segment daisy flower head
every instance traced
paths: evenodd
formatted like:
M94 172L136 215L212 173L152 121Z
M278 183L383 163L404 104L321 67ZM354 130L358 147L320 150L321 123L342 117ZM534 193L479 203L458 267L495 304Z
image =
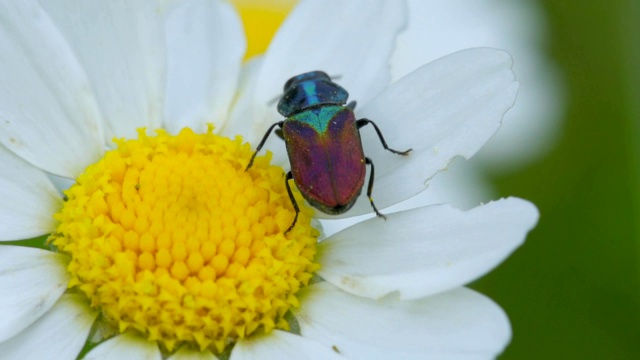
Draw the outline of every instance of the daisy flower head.
M361 131L364 150L376 165L374 199L381 210L425 189L425 182L457 156L470 157L498 130L503 115L514 103L518 87L508 53L493 49L470 49L440 58L390 85L389 58L407 17L405 4L395 1L303 1L291 12L264 55L243 64L245 42L239 17L227 3L213 0L123 1L26 0L0 3L0 241L11 241L47 235L46 247L32 248L16 245L0 245L0 354L8 358L162 359L405 358L490 358L501 352L510 339L510 326L504 313L492 300L462 286L492 269L521 244L538 219L537 209L529 202L514 198L502 199L465 212L442 204L387 215L387 221L372 219L323 239L316 219L327 216L305 205L297 190L294 195L301 208L296 225L287 233L295 214L284 183L287 161L282 144L270 139L264 146L273 151L257 157L250 170L244 171L257 144L270 124L281 120L271 100L280 93L283 82L297 74L320 69L335 75L357 103L356 116L376 120L389 144L414 151L406 158L385 152L374 131ZM372 211L365 197L342 217ZM73 179L61 194L59 178Z

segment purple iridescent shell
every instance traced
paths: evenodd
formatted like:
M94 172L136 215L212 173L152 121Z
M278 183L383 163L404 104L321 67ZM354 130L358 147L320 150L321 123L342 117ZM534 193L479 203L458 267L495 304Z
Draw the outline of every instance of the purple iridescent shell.
M317 109L305 111L286 120L283 125L283 134L285 139L294 181L304 197L310 204L323 211L330 214L340 214L351 208L361 191L366 173L365 160L359 132L353 111L347 107L337 106L330 106Z

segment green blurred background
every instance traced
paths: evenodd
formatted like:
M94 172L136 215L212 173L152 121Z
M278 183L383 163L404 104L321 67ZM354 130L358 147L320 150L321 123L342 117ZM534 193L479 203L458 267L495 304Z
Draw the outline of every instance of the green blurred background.
M542 0L541 4L547 18L549 47L545 49L561 70L567 93L560 140L549 154L520 171L506 175L491 174L501 196L515 195L531 200L540 208L540 222L520 249L498 268L471 286L491 297L505 309L512 322L514 338L501 359L640 359L640 249L639 226L640 184L639 180L640 152L640 0L602 1L565 0Z

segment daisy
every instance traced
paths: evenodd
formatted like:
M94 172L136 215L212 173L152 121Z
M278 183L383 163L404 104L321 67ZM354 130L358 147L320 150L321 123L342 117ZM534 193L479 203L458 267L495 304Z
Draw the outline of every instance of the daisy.
M442 204L387 215L387 220L371 219L322 240L314 218L325 216L303 205L296 226L285 235L294 215L283 181L284 150L280 142L268 141L272 153L257 158L250 171L243 171L267 126L280 119L270 102L289 76L318 68L336 75L359 103L356 114L379 121L388 142L415 149L406 159L384 153L374 134L362 133L365 152L376 161L375 200L381 209L424 190L425 182L457 156L470 157L498 130L502 116L514 103L517 87L509 54L495 49L471 49L440 58L389 86L388 59L407 16L404 5L398 1L302 2L284 23L264 56L243 65L244 41L240 22L230 6L219 1L190 0L166 2L28 0L0 3L0 240L19 240L48 234L47 249L0 245L0 354L7 358L105 359L288 358L490 358L501 352L511 337L506 314L492 300L462 286L492 269L521 244L538 219L537 209L527 201L509 197L464 212ZM346 216L371 212L367 200L362 198ZM62 178L74 179L62 195L53 183Z

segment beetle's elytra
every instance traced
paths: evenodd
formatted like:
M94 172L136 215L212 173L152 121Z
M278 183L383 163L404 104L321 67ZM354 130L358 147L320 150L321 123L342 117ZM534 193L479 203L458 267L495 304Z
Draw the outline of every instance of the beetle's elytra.
M354 112L355 102L345 105L348 99L348 93L344 88L333 82L327 74L321 71L312 71L292 77L284 84L284 93L278 104L278 111L286 119L270 126L258 146L245 170L251 167L256 156L275 127L281 127L286 146L291 167L285 178L285 185L296 213L294 219L286 233L294 227L298 217L299 209L290 187L289 180L293 179L304 198L313 206L327 214L338 214L348 211L353 205L361 192L366 172L366 164L371 166L367 194L372 207L377 216L385 218L377 209L372 199L374 172L373 162L364 155L359 129L369 123L373 126L384 148L389 151L401 155L406 155L412 150L398 151L388 147L379 128L373 121L366 119L356 120Z

